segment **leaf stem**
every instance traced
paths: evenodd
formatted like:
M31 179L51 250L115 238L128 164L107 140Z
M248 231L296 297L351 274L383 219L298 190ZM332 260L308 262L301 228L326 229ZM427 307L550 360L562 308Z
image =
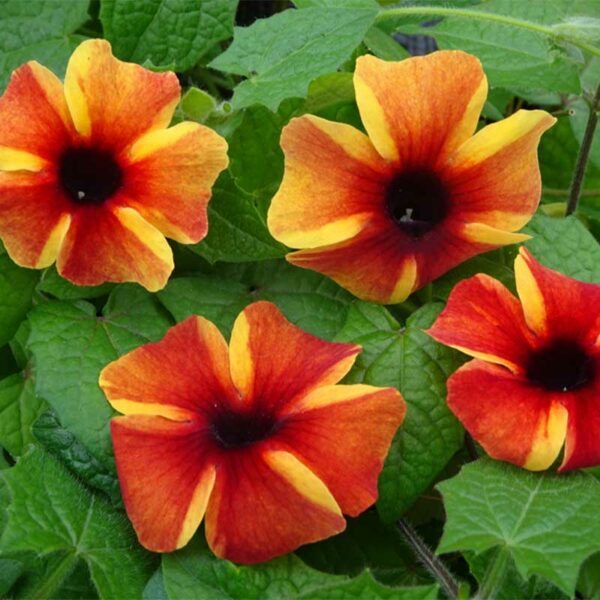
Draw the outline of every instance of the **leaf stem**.
M594 98L590 106L590 110L588 119L581 146L579 151L575 168L572 179L566 211L566 215L570 215L576 211L581 193L583 182L598 119L597 111L600 107L600 86L599 84Z
M74 552L67 552L58 562L50 574L46 577L42 577L40 582L34 589L28 590L28 596L34 599L43 599L52 597L60 588L74 568L78 558Z
M600 56L600 49L581 40L575 36L556 30L549 26L505 15L477 10L436 6L411 6L389 9L380 11L376 18L376 21L412 15L461 17L494 22L540 33L552 38L569 42L583 49L596 56Z
M454 577L439 557L436 556L406 519L398 519L396 523L399 530L403 538L411 548L417 558L440 584L447 596L453 600L458 599L459 590L459 586Z
M503 582L508 564L509 552L507 546L502 546L496 554L487 569L476 597L476 600L491 600L496 598L499 589Z

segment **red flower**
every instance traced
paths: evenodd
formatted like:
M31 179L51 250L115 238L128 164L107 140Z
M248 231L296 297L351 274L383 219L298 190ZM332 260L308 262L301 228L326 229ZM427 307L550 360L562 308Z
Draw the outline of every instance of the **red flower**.
M256 563L293 550L298 546L334 535L346 528L342 513L357 515L373 503L377 496L377 479L393 436L404 417L405 405L397 390L360 385L335 385L351 368L360 346L327 342L309 335L289 323L272 303L258 302L245 309L235 322L229 347L215 326L201 317L192 317L172 328L162 341L143 346L105 367L99 381L113 407L126 415L112 420L112 435L118 473L126 509L142 544L153 551L168 552L186 545L205 515L206 538L215 555L242 563Z
M215 131L188 121L167 129L181 93L177 78L174 73L154 73L139 66L114 59L108 42L92 39L81 44L70 58L64 83L37 62L30 62L16 70L0 102L0 237L12 259L21 266L43 269L56 261L59 273L76 284L93 285L108 281L136 281L153 291L164 286L173 268L172 252L164 236L186 243L199 242L207 233L206 208L216 176L227 166L226 143Z
M470 433L492 457L517 464L531 470L544 470L553 463L565 442L565 452L560 471L600 464L600 286L576 281L541 265L522 247L514 265L519 301L499 282L483 274L477 275L458 284L451 293L447 306L428 333L441 342L477 358L459 369L448 379L448 404Z
M272 236L291 247L304 249L287 255L288 260L295 265L324 273L362 299L384 303L401 302L411 293L468 258L497 247L522 241L528 237L514 232L527 223L535 211L540 198L540 179L536 151L540 135L556 121L543 110L522 110L474 134L487 93L487 81L477 58L459 51L444 51L399 62L387 62L365 55L357 60L354 82L356 100L368 137L353 127L308 115L292 120L284 130L281 142L286 158L284 179L269 209L268 222Z

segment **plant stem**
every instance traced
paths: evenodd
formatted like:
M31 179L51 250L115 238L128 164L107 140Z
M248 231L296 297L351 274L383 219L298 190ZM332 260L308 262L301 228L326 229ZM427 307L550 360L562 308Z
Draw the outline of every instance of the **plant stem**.
M571 183L570 191L566 211L566 215L570 215L576 211L578 204L591 148L598 119L597 111L600 107L600 86L599 84L594 98L590 106L590 110L588 119L581 146L578 155L576 164Z
M475 600L491 600L495 598L502 583L505 575L509 557L509 552L506 546L502 546L499 550L494 558L491 562L484 576Z
M452 8L437 6L421 7L411 6L389 9L380 11L376 19L377 21L411 15L462 17L495 22L532 31L546 35L552 38L569 42L583 49L596 56L600 56L600 49L566 33L558 31L549 26L505 15L470 9Z
M403 538L411 548L417 558L426 568L440 584L442 588L448 597L454 600L458 597L459 587L457 582L453 576L444 564L432 551L426 544L408 521L404 519L399 519L396 523L399 530Z

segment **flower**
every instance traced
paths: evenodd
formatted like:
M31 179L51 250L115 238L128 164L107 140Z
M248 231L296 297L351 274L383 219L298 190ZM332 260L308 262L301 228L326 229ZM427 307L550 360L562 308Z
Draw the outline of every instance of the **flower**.
M160 342L144 345L107 366L101 373L100 384L114 408L127 416L113 418L111 427L116 463L125 506L141 543L150 550L168 552L186 545L205 515L205 533L215 555L241 563L258 563L337 533L346 528L342 513L354 516L365 510L377 498L377 479L392 438L403 419L406 408L398 390L360 385L335 385L350 369L361 347L351 344L326 342L294 327L271 302L256 302L245 309L235 321L229 348L214 324L196 315L173 327Z
M151 291L163 288L173 268L173 255L164 235L182 243L199 242L207 233L206 208L216 176L227 166L226 142L211 129L186 121L167 129L181 93L175 73L154 73L134 64L121 62L112 56L110 44L100 39L83 42L71 55L63 85L57 77L35 61L16 69L0 103L0 236L11 258L21 266L44 269L56 261L59 274L78 285L95 285L107 281L137 281Z
M510 462L531 470L545 470L555 461L564 443L565 451L560 471L600 465L600 286L581 282L541 266L526 249L522 248L515 262L516 284L520 302L500 283L487 275L480 274L461 282L453 289L446 307L428 332L433 338L476 358L454 372L448 381L448 405L470 433L493 458Z
M292 120L283 131L281 144L285 154L285 171L281 187L273 199L268 216L269 229L275 238L290 247L303 249L286 256L292 264L324 273L360 298L381 303L397 303L464 260L482 252L528 238L514 232L527 223L535 211L540 198L540 178L536 152L539 136L557 120L541 110L522 110L473 134L487 94L487 82L480 63L475 57L460 51L442 51L397 62L386 62L371 56L358 57L354 79L356 100L368 137L353 127L307 115Z

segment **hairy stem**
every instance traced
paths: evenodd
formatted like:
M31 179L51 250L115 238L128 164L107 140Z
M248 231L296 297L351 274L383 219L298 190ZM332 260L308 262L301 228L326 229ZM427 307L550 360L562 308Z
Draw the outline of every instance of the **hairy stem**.
M454 577L440 559L436 556L406 519L399 519L396 523L399 530L403 538L411 548L417 558L439 583L442 588L448 597L454 600L458 598L459 586Z
M572 179L566 210L566 215L570 215L576 211L581 193L583 182L593 140L598 120L597 112L600 107L600 86L599 84L594 98L590 106L590 110L588 119L581 146L579 151L575 168Z
M596 56L600 56L600 49L572 35L558 31L549 26L505 15L476 10L438 6L411 6L382 10L377 17L377 21L411 15L438 16L460 17L495 22L540 33L552 38L569 42L583 49Z

